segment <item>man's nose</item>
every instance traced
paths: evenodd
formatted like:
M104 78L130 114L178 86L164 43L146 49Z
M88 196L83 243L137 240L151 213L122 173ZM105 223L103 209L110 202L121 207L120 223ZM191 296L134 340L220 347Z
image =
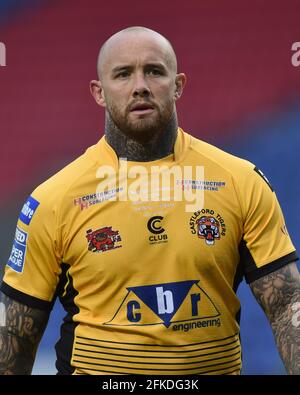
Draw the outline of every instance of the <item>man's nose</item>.
M139 96L144 97L150 96L150 94L151 92L146 80L145 75L142 73L137 73L134 79L133 96L135 97Z

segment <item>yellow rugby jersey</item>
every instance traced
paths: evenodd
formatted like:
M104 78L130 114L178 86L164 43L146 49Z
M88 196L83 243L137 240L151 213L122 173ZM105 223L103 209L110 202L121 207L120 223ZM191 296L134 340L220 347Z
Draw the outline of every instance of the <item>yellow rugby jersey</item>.
M250 282L298 258L286 229L283 216L274 192L262 174L249 162L233 156L193 137L179 129L173 155L157 161L142 163L120 161L104 137L76 160L38 187L23 206L18 222L12 251L7 264L1 290L7 295L29 306L44 309L51 309L55 298L59 298L67 313L57 345L57 370L61 374L240 374L241 356L239 333L239 318L240 304L236 294L237 287L243 276ZM190 212L184 199L160 199L161 190L173 192L177 189L183 193L190 191L203 197L200 205ZM176 167L172 183L159 185L149 179L149 174L156 174L159 166L165 173ZM106 188L100 189L100 181L106 181ZM205 173L194 171L198 165ZM127 172L120 170L126 164Z

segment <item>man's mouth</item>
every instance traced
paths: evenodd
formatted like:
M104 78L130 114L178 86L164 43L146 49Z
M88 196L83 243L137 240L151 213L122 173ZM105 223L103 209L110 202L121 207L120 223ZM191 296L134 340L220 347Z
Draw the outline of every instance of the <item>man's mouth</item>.
M130 112L138 115L141 114L146 114L150 113L154 110L154 106L148 103L137 103L131 106L133 107L130 108Z

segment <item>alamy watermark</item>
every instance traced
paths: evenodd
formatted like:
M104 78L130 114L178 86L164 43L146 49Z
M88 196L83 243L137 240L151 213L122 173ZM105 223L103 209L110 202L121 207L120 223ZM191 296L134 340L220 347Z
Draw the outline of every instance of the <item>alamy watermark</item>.
M292 45L291 50L294 52L291 58L291 62L294 67L296 67L300 66L300 42L294 42Z
M6 67L6 47L4 43L0 42L0 66L4 67L5 65Z
M204 207L204 187L205 183L203 166L181 166L177 165L169 166L165 165L157 166L147 166L138 165L130 166L126 159L120 159L118 172L114 167L107 165L99 167L97 171L96 176L100 181L97 187L96 194L98 197L107 196L109 201L156 202L168 202L172 201L185 202L185 212L194 212Z

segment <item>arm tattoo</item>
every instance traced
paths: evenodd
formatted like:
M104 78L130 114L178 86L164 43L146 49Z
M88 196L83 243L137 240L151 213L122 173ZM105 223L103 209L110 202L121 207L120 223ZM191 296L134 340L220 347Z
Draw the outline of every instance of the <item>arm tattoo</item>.
M12 299L0 292L0 374L5 375L15 374L18 375L31 374L35 356L39 342L46 326L49 317L49 313L38 309L31 308Z
M259 279L251 283L250 286L254 295L266 314L270 322L277 345L278 349L286 368L288 374L300 374L300 276L297 267L295 263L291 263L278 270Z

